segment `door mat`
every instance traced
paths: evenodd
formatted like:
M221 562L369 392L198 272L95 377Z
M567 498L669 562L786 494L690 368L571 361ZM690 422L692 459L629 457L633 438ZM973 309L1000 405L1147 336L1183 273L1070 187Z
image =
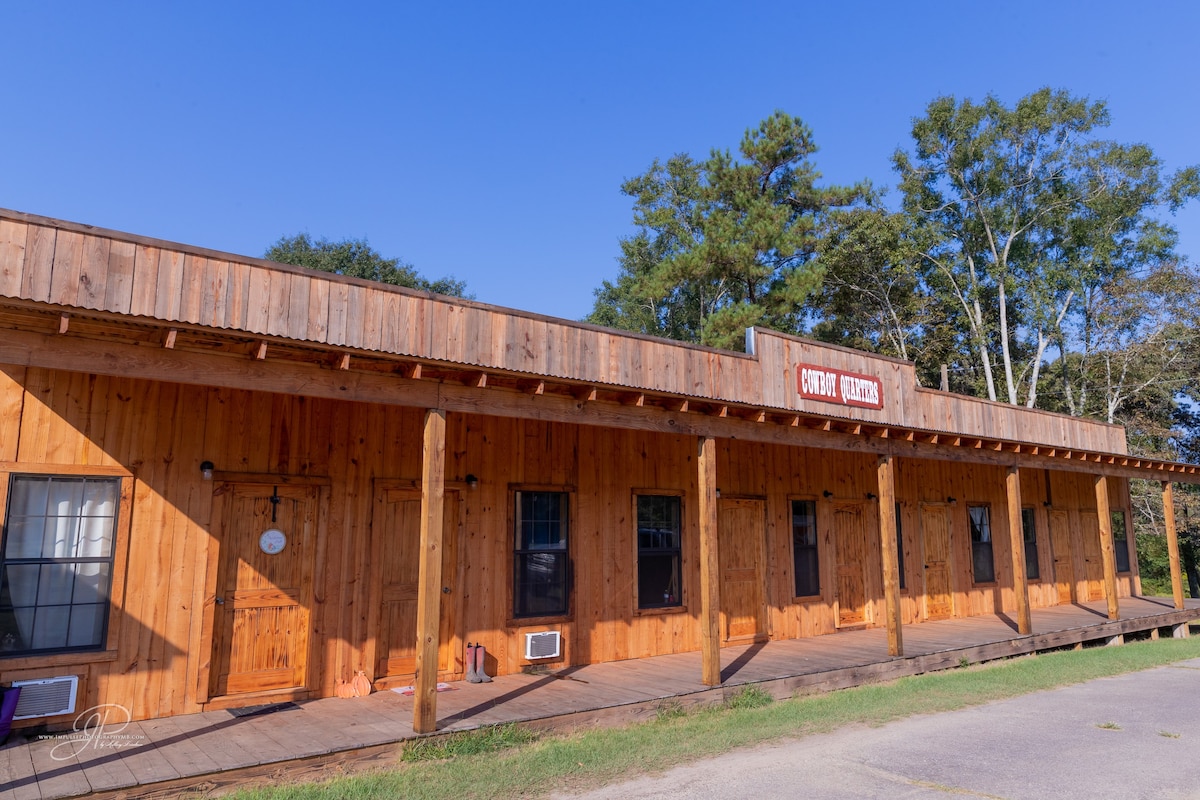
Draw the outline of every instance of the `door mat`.
M415 687L410 685L409 686L397 687L390 690L392 691L407 696L412 696L415 692ZM456 691L457 689L446 683L439 682L436 688L436 692Z
M300 710L299 706L291 702L278 703L245 707L227 710L229 714L234 717L249 717L270 714L282 711L291 710Z

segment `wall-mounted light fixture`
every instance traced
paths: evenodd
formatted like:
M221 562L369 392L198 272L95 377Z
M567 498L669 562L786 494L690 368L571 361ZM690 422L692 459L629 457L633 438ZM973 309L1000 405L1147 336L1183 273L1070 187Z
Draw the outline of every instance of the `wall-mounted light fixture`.
M824 490L823 493L823 497L828 498L834 497L832 492L828 490Z
M474 490L478 488L479 483L479 479L473 474L467 474L465 478L465 482L467 486L470 490Z
M718 498L722 497L721 496L721 491L718 487L715 491L715 496Z
M951 505L955 505L957 502L956 498L947 495L946 502Z
M207 460L200 463L200 470L203 481L211 481L213 478L214 466L213 462Z
M877 495L871 492L867 492L866 495L866 499L871 500L875 500L877 497Z

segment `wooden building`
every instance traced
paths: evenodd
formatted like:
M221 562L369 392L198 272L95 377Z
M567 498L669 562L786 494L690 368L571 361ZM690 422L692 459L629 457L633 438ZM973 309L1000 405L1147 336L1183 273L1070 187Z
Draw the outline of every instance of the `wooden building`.
M463 679L467 642L484 644L491 674L701 650L706 683L720 683L718 649L728 643L831 635L862 626L887 627L890 652L901 653L903 626L941 618L1005 613L1027 633L1030 608L1105 598L1114 617L1121 597L1140 592L1130 521L1128 478L1199 482L1200 467L1128 457L1120 427L923 389L911 364L758 329L747 332L747 354L701 348L13 212L0 210L0 509L4 522L0 593L0 682L75 679L74 709L118 702L140 719L333 694L362 670L377 688L416 683L416 730L435 726L435 681ZM67 720L51 713L26 724Z

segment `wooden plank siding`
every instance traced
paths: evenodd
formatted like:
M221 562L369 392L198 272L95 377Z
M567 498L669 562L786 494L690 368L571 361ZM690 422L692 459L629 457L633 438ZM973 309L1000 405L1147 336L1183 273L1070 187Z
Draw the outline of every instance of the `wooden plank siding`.
M313 638L305 696L329 696L360 669L374 676L371 644L378 635L378 614L371 608L373 491L380 480L420 484L423 409L171 383L31 367L0 367L0 472L116 470L132 475L132 527L116 579L125 592L111 619L115 646L102 652L0 659L0 681L73 672L82 675L86 705L105 702L128 704L137 719L187 713L209 707L200 685L212 655L213 572L223 552L213 493L224 481L326 485L315 547L310 614ZM695 651L700 648L699 493L694 436L451 412L446 423L446 481L462 493L462 519L451 535L459 537L457 639L486 645L490 672L511 673L525 668L523 633L559 629L564 644L559 666ZM834 513L838 508L860 507L866 523L863 577L869 627L885 620L878 517L876 455L721 439L716 442L716 482L723 498L750 498L764 507L766 636L774 640L830 634L837 630ZM920 503L955 500L951 505L953 614L958 617L1014 610L1004 467L895 458L902 538L901 616L910 625L922 615ZM513 488L537 487L570 493L570 546L574 574L569 614L559 619L512 619ZM635 498L640 491L678 495L682 508L681 607L639 610L636 606L637 547ZM1046 513L1057 508L1071 515L1076 575L1085 576L1082 519L1095 514L1091 475L1022 470L1022 499L1038 516L1040 580L1029 583L1031 606L1057 605ZM801 498L817 502L821 596L795 598L790 500ZM997 581L980 587L971 580L967 503L990 504ZM1129 511L1125 482L1109 479L1112 507ZM214 461L219 479L202 481L199 463ZM1137 573L1118 576L1119 591L1128 596ZM461 659L439 677L463 676ZM464 484L468 473L479 479L473 490Z
M74 309L132 315L165 324L192 325L282 340L416 358L529 375L905 427L1106 453L1125 454L1124 432L1119 427L919 388L912 364L758 329L750 332L751 354L715 350L621 332L257 260L0 210L0 296ZM800 398L794 368L798 361L872 375L882 381L885 402L882 410L851 408Z

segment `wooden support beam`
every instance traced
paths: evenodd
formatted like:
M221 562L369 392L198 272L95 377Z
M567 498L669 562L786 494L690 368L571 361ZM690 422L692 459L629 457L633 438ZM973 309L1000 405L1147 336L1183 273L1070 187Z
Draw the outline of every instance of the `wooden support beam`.
M59 322L58 333L62 335L67 333L69 329L70 317L68 313L64 312L59 314Z
M168 330L164 340L163 347L166 349L174 349L176 342L178 331L175 327Z
M1115 557L1107 478L1098 474L1094 479L1095 494L1104 578L1104 583L1108 609L1109 620L1119 620L1119 611L1116 582Z
M406 376L414 380L418 380L422 378L423 370L423 365L420 363L413 363Z
M1169 481L1161 481L1164 518L1174 602L1176 608L1182 610L1184 606L1184 601L1182 573L1178 537L1173 500L1173 484Z
M486 372L480 372L474 376L471 385L477 388L484 388L487 386L488 376Z
M255 354L255 360L262 361L266 359L268 344L266 340L260 340L257 346Z
M436 727L437 678L442 586L442 566L445 462L446 456L446 412L441 409L428 409L425 414L422 456L420 543L418 559L416 670L414 685L414 707L413 730L419 733L433 732Z
M889 655L895 657L903 656L899 578L900 555L897 549L897 532L895 510L894 457L884 455L877 460L877 476L879 511L879 531L881 539L882 567L884 584L885 612Z
M350 366L351 353L343 353L340 358L338 365L338 369L345 371L345 370L349 370Z
M1019 467L1013 466L1008 468L1005 480L1009 529L1010 548L1012 557L1014 589L1018 632L1023 635L1032 634L1032 627L1022 520L1022 510Z
M717 459L716 440L711 437L699 437L697 466L698 474L700 553L700 622L702 665L702 681L705 685L716 686L721 684L719 624L720 597L719 576L718 523L716 463Z

